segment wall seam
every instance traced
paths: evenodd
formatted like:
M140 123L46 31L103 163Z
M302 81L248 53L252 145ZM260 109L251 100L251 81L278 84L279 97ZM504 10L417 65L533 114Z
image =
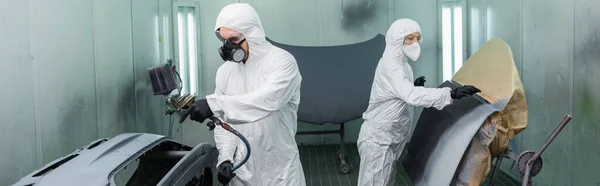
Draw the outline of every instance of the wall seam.
M525 64L524 57L525 53L524 44L525 37L524 36L524 13L524 5L523 1L519 1L520 3L520 10L521 8L520 14L521 12L520 19L520 48L521 52L520 57L521 62L520 67L521 65L521 70L520 77L523 85L525 84L525 80L523 75L524 73L524 62ZM518 148L521 148L515 150L520 151L524 148L524 139L523 137L519 137L519 141Z
M137 99L136 78L136 73L135 52L135 43L134 32L133 11L134 10L133 3L134 0L130 0L130 10L131 18L130 16L131 31L131 35L132 41L131 39L132 45L132 60L131 60L133 65L132 72L132 79L133 83L132 83L134 95L133 94L134 104L134 114L135 112L134 121L134 131L138 131L138 117L137 110L138 104Z
M463 21L464 27L464 33L465 33L463 38L464 42L464 48L465 52L464 57L464 62L470 58L472 45L470 44L471 42L471 36L472 34L470 25L473 24L470 22L472 22L470 18L472 16L470 10L469 0L465 0L464 3L464 18L462 18L466 21Z
M28 21L29 27L29 59L31 63L33 70L31 80L32 78L33 85L32 89L33 89L33 109L34 128L37 152L36 151L37 164L36 162L37 167L41 167L43 164L43 150L42 141L41 124L39 124L37 120L36 105L36 90L39 90L39 85L36 80L38 76L38 68L36 68L32 52L33 46L32 38L33 34L32 17L33 12L32 10L34 6L33 0L31 0L28 6L29 22Z
M163 32L161 27L162 25L160 18L161 14L160 9L160 0L156 0L156 7L157 23L156 21L157 32L158 38L157 39L162 37L162 32ZM162 62L162 58L160 58L164 56L164 54L162 54L163 50L161 50L162 46L162 43L159 39L158 44L158 63L160 63ZM172 137L171 135L167 134L167 131L169 131L164 129L169 127L169 121L168 121L164 123L168 123L165 125L161 125L161 134L166 135L164 136ZM199 66L202 64L198 65Z
M575 103L574 96L575 83L574 77L575 79L574 70L575 66L576 34L576 22L575 24L576 18L575 20L576 14L575 1L572 1L572 7L573 9L572 16L573 21L572 22L573 33L572 36L573 38L571 39L573 48L572 49L572 57L571 55L572 62L570 68L570 86L569 95L570 99L569 108L569 112L572 116L573 115L574 103ZM574 152L573 143L573 136L574 134L573 127L568 127L571 128L570 133L570 152L571 152L569 160L569 168L571 176L569 176L569 181L571 186L575 183L573 178L574 174L573 167L573 156Z
M317 38L318 42L317 42L320 46L322 43L322 35L323 29L322 16L323 18L322 14L323 8L322 10L323 4L322 6L323 2L322 0L319 0L318 5L318 18L319 24L318 22L319 29L319 33L318 31Z
M387 34L387 27L388 29L391 25L393 21L394 17L395 9L395 5L393 0L388 0L388 19L385 32L383 33Z
M524 60L523 62L524 56L523 58L524 52L523 44L524 42L524 8L523 1L518 1L521 3L520 6L521 11L520 12L520 46L521 53L520 57L521 65L520 63L521 71L522 72L523 72L524 64ZM520 73L522 83L524 83L523 74L524 73Z
M95 111L96 123L96 138L99 138L100 130L99 113L98 98L98 94L97 89L98 91L98 87L97 78L98 80L96 69L96 53L95 46L96 48L95 31L95 23L96 23L94 15L95 14L94 7L94 1L92 1L90 6L91 10L92 28L92 58L94 73L94 93L96 112Z
M435 7L436 13L436 28L437 32L436 37L436 44L435 49L436 47L436 53L438 61L437 65L438 69L437 68L438 74L438 82L444 82L444 71L443 66L444 68L443 57L443 37L442 39L443 33L443 29L442 25L443 19L441 13L442 9L440 0L437 0L436 3L436 9Z
M441 3L438 1L436 1L435 6L435 21L436 25L435 30L436 34L435 35L435 39L434 52L435 58L439 62L435 63L437 75L436 80L438 85L444 82L443 77L443 58L442 50L443 52L442 45L442 36L441 38L442 33L441 28L442 30L441 22L442 24L441 13ZM411 135L414 134L414 127L412 132ZM395 9L394 12L395 14Z

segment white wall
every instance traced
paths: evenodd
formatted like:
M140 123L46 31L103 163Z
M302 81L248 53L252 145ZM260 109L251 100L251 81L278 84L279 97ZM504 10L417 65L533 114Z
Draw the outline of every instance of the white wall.
M3 107L0 111L0 150L0 185L10 185L27 174L49 162L99 138L110 137L126 132L144 132L166 134L168 123L163 111L162 98L153 96L146 69L163 61L159 60L158 19L158 1L133 0L87 0L73 1L9 0L0 2L0 48L1 64L5 67L0 69L0 86L3 91L0 97L0 103ZM182 138L180 133L176 139Z
M38 141L36 138L36 130L34 114L34 98L32 75L33 75L32 62L30 52L30 28L28 23L30 18L29 11L29 2L25 1L0 1L0 52L2 68L0 68L0 85L2 92L0 98L0 137L0 157L0 185L8 185L13 183L19 177L28 173L39 165L38 160Z
M97 138L97 125L95 93L93 34L91 1L83 1L71 2L63 0L53 2L47 1L30 1L30 14L31 42L30 55L32 56L34 89L34 101L37 133L40 141L42 158L42 162L48 162Z
M96 101L99 108L111 108L109 109L98 109L98 137L111 137L126 131L133 131L136 129L135 120L135 106L133 68L134 70L133 55L131 1L116 0L92 1L93 21L93 41L95 67L96 87L97 92Z
M517 151L537 150L555 129L559 123L567 113L572 114L573 119L542 154L544 162L543 169L534 179L534 185L597 185L600 181L597 169L600 164L600 132L598 111L600 86L597 82L600 56L599 32L600 2L593 0L564 1L560 0L533 0L529 1L507 0L502 1L482 0L469 0L470 10L485 14L468 16L472 19L484 17L486 21L476 21L471 24L472 53L489 38L496 37L506 41L511 48L524 85L528 108L528 128L522 132L514 139ZM502 168L516 177L518 175L505 164ZM503 161L508 164L513 162Z

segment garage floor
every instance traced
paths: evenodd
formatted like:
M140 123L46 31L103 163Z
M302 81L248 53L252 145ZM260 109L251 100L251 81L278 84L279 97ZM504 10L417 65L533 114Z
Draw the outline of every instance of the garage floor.
M303 145L299 146L301 160L305 174L307 186L353 186L357 185L358 171L360 158L359 158L356 144L347 144L348 157L353 170L350 174L344 175L338 173L338 168L339 162L336 157L336 154L339 149L339 145L321 145L317 146L313 145ZM396 186L408 186L413 185L404 169L399 165L400 168L397 172L395 183ZM517 181L501 171L496 180L496 186L515 186L519 185Z

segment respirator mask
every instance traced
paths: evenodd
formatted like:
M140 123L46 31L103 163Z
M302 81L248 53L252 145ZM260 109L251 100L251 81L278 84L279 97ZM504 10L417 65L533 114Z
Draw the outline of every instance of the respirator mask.
M238 63L243 61L242 60L246 57L246 52L241 46L242 43L246 41L246 39L240 36L235 36L231 38L227 39L220 37L220 34L218 30L216 32L217 38L223 42L222 46L218 48L218 51L221 57L224 61L230 61Z
M412 60L415 61L419 58L420 52L420 47L419 42L414 42L413 44L409 45L404 45L402 50L404 54Z

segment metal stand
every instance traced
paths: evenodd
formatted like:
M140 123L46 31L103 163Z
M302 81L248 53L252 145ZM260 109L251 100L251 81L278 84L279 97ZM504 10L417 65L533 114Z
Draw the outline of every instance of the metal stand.
M345 132L344 127L344 123L340 123L340 127L339 130L314 131L307 131L297 132L296 135L304 135L325 134L340 134L340 149L337 153L338 160L340 161L340 164L338 168L339 173L344 174L348 174L352 172L352 168L351 168L350 164L347 163L347 152L345 146L344 136Z
M492 172L491 179L490 177L490 182L489 186L494 186L494 184L493 180L494 180L497 173L500 168L499 168L501 165L503 158L501 155L500 157L496 157L496 163Z
M537 175L541 170L543 163L541 156L543 152L562 130L566 125L572 118L568 113L559 125L545 142L536 152L530 151L525 151L517 155L508 149L502 156L496 158L498 159L491 176L490 182L490 186L494 186L494 179L503 158L505 157L514 160L513 167L516 163L517 167L516 168L518 173L523 177L522 186L528 186L532 185L531 178Z

